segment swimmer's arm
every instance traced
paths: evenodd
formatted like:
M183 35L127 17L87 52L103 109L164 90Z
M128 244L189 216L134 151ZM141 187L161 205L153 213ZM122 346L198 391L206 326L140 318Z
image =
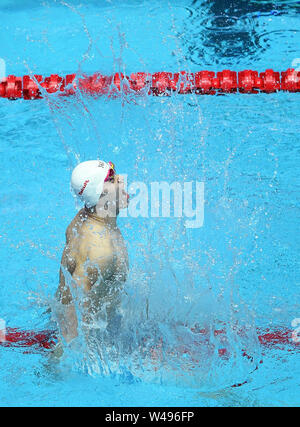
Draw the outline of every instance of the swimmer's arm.
M59 319L58 319L62 335L68 344L69 343L78 336L78 321L76 313L76 309L73 300L71 291L65 280L65 276L63 269L67 272L65 273L72 276L76 268L76 259L69 253L69 244L71 239L74 234L74 230L79 221L83 221L85 214L85 209L81 209L77 214L68 227L66 231L66 245L62 256L59 281L59 287L56 296L61 305L61 309L58 315Z
M111 252L109 247L103 245L100 250L89 249L86 254L85 259L89 261L89 265L84 270L82 266L87 263L85 263L81 260L69 259L67 261L65 250L62 259L62 265L68 264L68 273L72 276L71 281L73 287L82 289L84 293L88 293L96 283L107 280L111 275L111 268L112 262L110 254ZM65 276L61 267L60 274L60 283L57 296L62 305L62 311L59 317L59 322L62 335L68 344L69 343L78 336L78 321L75 306L70 288L65 282Z
M59 288L57 294L57 298L61 305L61 310L59 310L58 317L59 324L62 336L68 344L74 339L78 336L78 321L75 306L71 292L69 286L66 285L64 275L61 268L60 273L60 281Z
M59 310L58 318L59 322L60 330L63 337L68 344L76 338L78 337L78 320L75 306L70 288L70 287L65 284L65 280L64 275L61 270L61 279L59 288L57 296L58 300L61 304L61 310ZM87 268L87 273L84 275L80 274L80 271L75 270L71 280L72 280L72 285L74 288L79 287L86 293L92 288L93 284L97 282L99 278L98 271L96 268Z

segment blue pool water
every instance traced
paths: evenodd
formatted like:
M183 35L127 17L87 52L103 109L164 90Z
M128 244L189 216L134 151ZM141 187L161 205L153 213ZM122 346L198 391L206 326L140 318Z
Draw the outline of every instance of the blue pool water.
M128 174L128 182L179 181L203 181L205 185L205 218L203 228L185 229L184 218L120 218L120 227L127 242L130 260L130 272L123 301L124 323L116 347L108 350L104 359L82 352L67 352L59 365L50 365L48 353L0 347L0 405L91 406L299 406L300 351L294 346L274 346L268 349L260 347L256 330L292 330L292 320L300 317L299 296L299 234L297 228L299 217L299 94L279 93L253 95L142 97L135 100L79 97L61 98L56 97L30 102L0 100L0 228L1 260L0 315L8 327L39 331L53 327L45 309L53 305L65 230L77 209L69 190L70 172L77 162L98 157L116 162L118 171ZM23 75L31 72L45 74L135 72L221 70L225 68L281 71L299 65L300 7L297 1L171 1L24 1L0 0L0 57L5 60L7 74ZM191 329L196 324L211 331L226 325L229 331L226 344L230 357L219 357L220 339L212 333L199 350ZM149 347L164 344L162 361L149 359ZM146 336L149 341L148 356L137 344ZM179 345L188 348L188 352L177 353ZM246 382L243 386L234 388L230 386ZM242 356L245 349L251 357Z

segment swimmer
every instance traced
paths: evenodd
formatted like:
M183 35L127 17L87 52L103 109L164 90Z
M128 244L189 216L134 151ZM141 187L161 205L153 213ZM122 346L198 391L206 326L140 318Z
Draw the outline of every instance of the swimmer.
M68 345L78 336L78 320L75 305L79 308L82 315L81 319L84 325L90 325L101 318L109 327L120 304L120 299L128 271L128 256L125 243L117 224L117 217L121 209L127 208L129 201L129 196L126 192L123 177L116 174L114 163L95 160L91 160L79 164L72 172L71 183L72 191L84 202L85 207L79 211L67 228L66 233L66 244L62 256L58 289L56 294L60 305L58 320L61 334Z

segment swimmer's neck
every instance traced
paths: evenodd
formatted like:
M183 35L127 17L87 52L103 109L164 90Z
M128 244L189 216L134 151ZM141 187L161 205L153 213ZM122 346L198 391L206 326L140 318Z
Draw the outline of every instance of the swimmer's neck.
M111 216L106 213L108 212L103 211L103 209L97 207L90 209L86 207L84 208L86 213L89 218L110 229L114 229L117 228L117 216Z

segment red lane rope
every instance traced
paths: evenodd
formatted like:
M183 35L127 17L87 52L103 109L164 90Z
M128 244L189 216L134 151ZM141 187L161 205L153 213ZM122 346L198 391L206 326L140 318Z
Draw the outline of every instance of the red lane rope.
M0 341L0 346L12 348L22 348L24 353L41 353L53 350L58 342L58 332L53 330L35 331L23 331L17 328L8 328L5 332L5 340ZM257 329L257 333L259 341L262 347L267 349L286 350L290 352L294 352L300 350L300 343L294 340L293 331L286 329L280 329L273 331L269 329L263 330ZM230 355L226 348L219 348L218 351L219 357L227 359ZM240 387L248 383L248 379L246 381L232 385L231 387L234 388ZM226 333L226 330L217 330L213 333L216 336ZM244 349L242 355L248 359L253 360L252 356L247 353ZM206 330L197 331L200 335L207 334ZM181 348L182 353L189 353L189 349ZM264 363L262 359L259 363L260 364ZM196 359L194 363L200 363ZM259 369L257 365L255 370Z
M5 339L0 342L0 347L24 348L35 347L36 349L49 350L54 348L56 344L57 340L57 332L49 330L43 331L31 331L21 330L18 328L7 328L4 335Z
M280 73L268 68L265 72L258 73L258 71L246 70L238 72L227 70L216 73L212 71L201 71L194 73L182 71L178 73L158 72L151 74L142 72L132 73L129 77L121 73L117 73L111 76L107 76L97 73L91 76L76 77L76 73L62 77L54 73L49 77L44 77L40 75L18 77L11 75L0 81L0 97L12 100L22 98L28 100L43 98L43 90L50 94L57 92L61 95L71 95L78 91L92 95L105 95L113 98L123 93L128 94L132 93L154 95L169 95L173 92L184 94L195 93L201 95L212 95L220 93L272 93L280 91L295 92L300 92L300 71L291 68Z
M22 330L18 328L7 328L5 335L5 340L0 341L0 347L18 347L22 348L31 347L37 347L48 350L54 348L59 335L57 331L51 330L38 331ZM295 342L293 338L293 330L283 329L273 330L267 329L263 330L257 329L258 338L261 345L266 348L274 348L282 350L285 348L300 350L300 342ZM226 330L216 330L213 335L218 336L226 333ZM227 349L219 349L219 356L223 356L227 354ZM197 333L201 336L207 334L207 330L201 330Z

